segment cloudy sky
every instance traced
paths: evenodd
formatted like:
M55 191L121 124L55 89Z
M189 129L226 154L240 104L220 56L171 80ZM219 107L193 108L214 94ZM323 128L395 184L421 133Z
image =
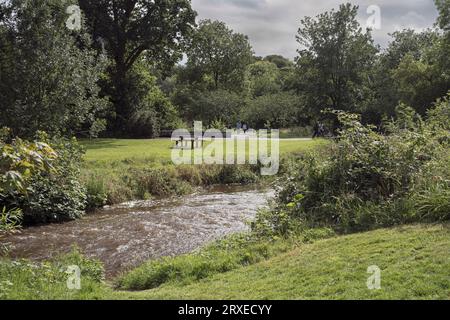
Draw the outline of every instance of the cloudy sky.
M193 7L199 14L199 19L217 19L225 22L234 30L249 36L256 55L263 56L271 54L279 54L291 58L296 56L297 45L295 38L301 19L305 16L314 16L322 12L338 7L340 3L349 2L344 0L216 0L192 0ZM360 6L359 19L364 27L371 14L366 13L370 6L376 5L380 8L381 16L381 29L374 31L373 35L376 42L382 46L386 46L389 41L388 33L405 28L412 28L421 30L432 26L437 19L437 12L433 0L353 0L349 1Z

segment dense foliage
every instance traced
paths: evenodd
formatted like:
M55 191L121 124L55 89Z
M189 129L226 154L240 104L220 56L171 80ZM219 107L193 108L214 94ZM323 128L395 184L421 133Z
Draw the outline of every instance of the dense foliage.
M303 226L330 226L344 232L364 230L385 226L422 221L440 221L450 219L450 130L450 99L439 100L429 113L425 121L409 107L401 106L397 109L397 119L384 124L385 135L377 132L374 127L362 125L357 115L341 112L337 114L342 126L337 140L326 155L306 156L294 162L282 181L276 204L272 211L261 213L257 226L285 233Z
M82 152L81 148L76 141L60 138L49 139L45 134L41 133L35 141L31 142L16 138L8 142L4 136L0 141L1 152L0 157L1 168L0 205L3 210L5 219L17 216L17 209L21 214L16 224L22 223L27 224L33 223L61 221L78 218L83 215L86 203L86 191L80 180L80 167ZM5 225L11 225L11 221L4 220Z
M109 120L109 129L115 135L137 135L130 126L129 120L135 116L135 110L134 99L140 88L133 89L133 67L143 58L163 69L169 68L180 59L187 40L195 24L195 12L191 9L190 0L162 0L158 1L138 0L122 0L118 1L104 0L79 0L80 6L83 11L88 30L97 42L96 47L100 52L105 52L112 61L108 73L109 81L103 87L104 94L108 95L114 106L112 115ZM148 113L148 106L144 105L142 112ZM150 112L158 112L157 109Z
M450 47L448 24L448 1L435 1L440 15L435 27L419 32L407 29L394 32L388 46L383 49L375 45L370 30L365 30L357 20L358 7L347 3L334 10L302 19L297 38L299 49L295 62L278 55L256 57L247 36L232 30L222 21L202 20L195 24L195 14L188 0L140 1L123 0L79 1L82 16L80 30L70 30L66 25L69 14L66 10L74 1L17 0L0 3L0 89L2 93L0 104L0 125L11 127L21 138L32 137L37 129L65 135L94 136L102 133L109 137L156 137L163 131L189 126L193 120L202 120L208 128L215 120L234 128L239 119L255 128L309 127L318 121L325 122L333 131L340 125L321 112L329 108L362 114L362 123L379 125L384 117L393 117L398 103L404 103L424 117L433 101L444 96L449 88L450 80L448 58ZM175 66L185 53L186 63Z
M96 136L104 127L103 115L108 105L107 101L99 96L98 82L106 66L106 61L102 56L98 56L91 48L91 38L82 31L70 31L65 25L67 18L65 11L71 1L51 0L14 0L8 5L2 5L4 14L0 18L0 125L12 128L15 134L22 137L32 137L38 129L54 134Z
M330 108L338 110L357 111L362 107L363 101L367 99L370 92L367 81L378 50L373 44L370 31L364 32L357 20L357 13L358 7L348 3L340 6L339 10L327 12L319 15L315 18L305 17L298 32L297 40L303 49L299 50L297 61L298 75L296 89L306 98L307 104L313 113L325 108Z

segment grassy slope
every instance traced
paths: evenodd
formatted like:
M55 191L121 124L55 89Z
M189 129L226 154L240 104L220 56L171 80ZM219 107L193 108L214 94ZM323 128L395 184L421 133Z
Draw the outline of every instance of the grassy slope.
M138 292L115 292L112 297L123 299L450 299L450 225L425 225L409 226L333 238L302 246L294 250L261 263L209 278L187 286L169 284L153 290ZM368 277L367 268L372 265L378 265L382 271L382 289L373 291L367 289L366 282Z

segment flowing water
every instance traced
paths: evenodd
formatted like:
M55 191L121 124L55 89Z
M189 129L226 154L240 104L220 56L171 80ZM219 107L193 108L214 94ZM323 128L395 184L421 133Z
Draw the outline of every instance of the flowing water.
M267 204L267 199L273 196L272 190L243 187L227 187L221 186L213 188L207 192L187 196L161 200L143 201L136 201L102 209L97 213L88 215L82 219L61 224L53 224L28 228L10 236L4 240L11 245L11 257L38 260L48 259L62 253L70 251L74 244L81 248L85 255L100 259L105 265L107 277L113 276L124 270L138 265L146 260L166 256L172 256L190 252L209 242L229 234L246 230L246 222L254 217L258 208L263 207Z

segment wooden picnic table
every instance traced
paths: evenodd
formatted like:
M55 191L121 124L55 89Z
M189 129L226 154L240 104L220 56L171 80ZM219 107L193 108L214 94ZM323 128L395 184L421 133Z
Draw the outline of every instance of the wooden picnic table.
M183 137L179 137L177 141L176 139L176 144L175 148L190 149L192 150L198 148L203 148L204 140L203 138L197 138L199 137L193 138Z

